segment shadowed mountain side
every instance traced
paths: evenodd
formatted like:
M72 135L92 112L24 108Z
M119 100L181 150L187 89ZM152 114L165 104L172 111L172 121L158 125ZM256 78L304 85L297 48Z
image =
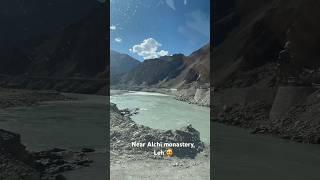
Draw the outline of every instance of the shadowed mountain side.
M239 0L235 2L237 16L241 18L240 22L223 42L223 43L214 49L214 59L213 84L215 87L224 86L234 86L235 84L226 85L226 81L240 81L236 86L250 86L261 80L254 77L259 77L258 72L267 72L274 73L275 66L270 64L277 62L279 53L283 49L286 42L291 42L290 52L293 56L292 63L287 65L291 69L298 69L302 70L302 68L316 69L320 64L316 59L319 59L318 47L317 43L320 36L319 31L320 27L317 22L320 15L314 8L319 6L319 2L310 0L304 1L263 1L255 2L248 0ZM267 82L261 82L268 86L276 85L273 79L269 75Z
M70 24L78 21L82 18L88 15L97 5L101 5L102 4L95 0L2 0L0 3L0 22L6 25L1 27L0 32L0 48L6 48L10 47L15 44L19 44L24 40L60 31L66 26Z
M216 1L212 2L216 8L215 9L212 13L213 13L213 26L212 30L214 35L213 42L214 46L218 46L228 35L236 26L239 22L239 17L237 13L235 11L235 5L234 0L225 0L223 1Z
M184 60L185 56L181 54L176 54L178 55L159 57L161 58L145 60L140 64L125 75L123 77L120 82L133 85L151 86L152 85L161 84L161 82L176 77L183 68L184 64L183 58Z
M32 61L26 71L30 75L61 77L97 77L97 74L105 71L105 67L106 63L104 59L104 54L105 41L104 36L103 7L95 9L93 13L79 22L69 26L62 32L45 41L34 49Z
M211 77L213 81L212 85L215 90L212 102L214 120L222 123L254 129L253 133L263 133L270 134L304 143L320 143L319 126L319 112L315 111L319 105L320 60L319 45L320 39L320 27L317 21L320 17L319 9L320 3L314 0L290 0L286 1L276 0L270 1L234 0L234 11L241 20L219 46L214 47L213 54L213 72Z
M22 48L18 47L11 49L7 55L2 57L0 72L1 72L1 86L34 89L51 89L69 92L94 93L99 92L105 94L104 90L106 85L106 62L104 52L105 42L103 6L99 6L88 16L76 23L70 25L61 32L53 34L44 39L33 39L23 44L28 46Z
M110 73L111 85L120 81L121 75L128 73L131 70L136 67L140 64L140 61L137 60L126 54L122 54L118 52L111 50L110 53Z

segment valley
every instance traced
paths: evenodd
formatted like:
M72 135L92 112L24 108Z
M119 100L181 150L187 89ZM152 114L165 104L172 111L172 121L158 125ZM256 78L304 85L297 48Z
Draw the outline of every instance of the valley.
M118 89L153 92L157 92L175 95L176 99L190 103L205 106L209 106L210 102L209 80L210 66L210 47L208 43L206 45L193 53L189 57L182 54L177 54L170 56L165 56L154 59L146 60L142 62L135 61L137 64L120 73L113 73L113 71L119 71L117 67L113 64L119 59L120 53L115 53L111 58L111 80L111 89L117 90ZM118 63L125 67L128 63L132 61L132 57L127 56L127 59L123 58Z

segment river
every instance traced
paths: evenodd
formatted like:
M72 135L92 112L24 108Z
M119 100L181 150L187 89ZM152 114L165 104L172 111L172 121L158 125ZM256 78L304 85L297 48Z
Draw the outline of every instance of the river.
M227 126L217 123L212 123L213 145L213 156L214 160L212 166L214 172L213 176L215 180L284 180L288 179L293 180L320 180L319 170L320 164L320 145L312 145L297 143L275 137L264 135L253 135L247 130L235 127ZM209 118L209 109L177 101L173 97L155 93L134 92L110 97L111 101L117 104L119 108L140 108L140 113L132 117L137 123L160 129L177 129L188 123L192 124L200 132L202 140L206 142L210 139Z
M62 148L70 150L78 151L82 148L86 147L95 149L97 151L89 157L94 160L94 163L89 167L74 171L71 171L64 174L69 180L80 180L105 179L106 175L106 150L107 106L107 97L104 96L73 94L68 94L66 96L78 98L77 100L71 101L60 101L43 103L39 106L22 107L12 108L4 110L0 110L0 128L5 129L20 134L22 139L22 143L31 151L37 151L46 150L54 148Z
M213 152L214 160L212 166L214 169L214 179L217 180L320 180L320 175L319 171L320 163L320 145L312 145L297 143L291 141L264 135L253 135L249 133L249 131L239 128L214 123L213 126Z
M110 97L111 102L117 104L118 108L121 109L129 108L130 109L135 108L139 108L138 114L131 117L136 123L140 124L145 125L152 128L166 130L172 129L173 130L178 129L189 124L190 124L196 129L200 132L201 140L208 144L210 143L210 108L198 106L175 100L173 96L166 95L158 93L142 92L132 92L119 95L114 95Z
M92 156L94 163L90 167L75 171L72 171L65 174L69 180L93 180L104 179L106 164L105 166L106 120L106 97L90 95L80 95L68 94L80 98L74 101L64 101L43 103L39 106L22 107L0 110L0 127L17 133L21 134L23 144L27 146L29 150L35 151L48 149L56 147L74 150L78 150L83 147L93 148L97 150ZM213 134L213 151L214 161L211 167L214 168L214 179L217 180L281 180L285 179L296 180L319 180L320 154L320 146L296 143L289 141L269 136L261 135L252 135L246 130L214 123L212 128ZM160 129L177 129L189 123L200 131L202 140L208 143L210 138L209 119L209 109L177 101L173 97L155 93L151 93L136 92L133 93L111 96L111 101L117 104L119 108L140 108L139 114L132 117L137 123Z

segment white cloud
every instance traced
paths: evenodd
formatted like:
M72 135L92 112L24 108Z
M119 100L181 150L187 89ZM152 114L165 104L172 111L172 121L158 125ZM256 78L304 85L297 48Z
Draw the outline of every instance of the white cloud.
M184 0L184 5L187 5L187 0Z
M154 39L153 38L149 38L147 39L146 39L141 43L133 46L131 50L130 51L134 52L132 53L136 53L140 56L144 58L142 59L152 59L157 58L161 56L165 56L169 54L169 52L164 50L157 51L159 50L157 49L163 45L161 44Z
M111 25L110 28L110 30L116 30L116 26L115 25Z
M160 50L162 51L158 52L158 54L161 58L161 56L165 56L169 55L169 52L168 51Z
M176 8L175 9L175 4L174 0L166 0L166 4L172 9L175 10Z
M119 43L123 42L121 41L123 40L119 37L115 38L115 41Z

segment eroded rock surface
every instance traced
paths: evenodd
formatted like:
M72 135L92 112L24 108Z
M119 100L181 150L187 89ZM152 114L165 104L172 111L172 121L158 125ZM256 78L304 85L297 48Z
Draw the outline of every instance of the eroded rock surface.
M85 148L78 152L69 151L64 149L59 149L57 148L45 151L37 152L32 153L27 151L25 147L21 144L20 135L7 131L0 129L0 180L61 180L65 179L63 175L60 175L64 172L78 169L89 166L93 162L88 158L88 154L95 151L92 149Z
M129 116L125 116L121 114L121 110L118 109L115 104L111 104L110 112L111 116L111 130L110 134L111 142L111 154L117 155L130 154L142 154L146 157L153 157L153 150L158 148L151 147L147 147L141 148L132 147L132 142L149 143L147 142L180 143L194 143L195 148L173 148L176 156L183 158L193 158L199 153L203 151L204 147L204 143L200 139L200 133L196 130L190 125L181 129L172 131L172 130L165 131L163 130L154 129L141 125L136 124Z

